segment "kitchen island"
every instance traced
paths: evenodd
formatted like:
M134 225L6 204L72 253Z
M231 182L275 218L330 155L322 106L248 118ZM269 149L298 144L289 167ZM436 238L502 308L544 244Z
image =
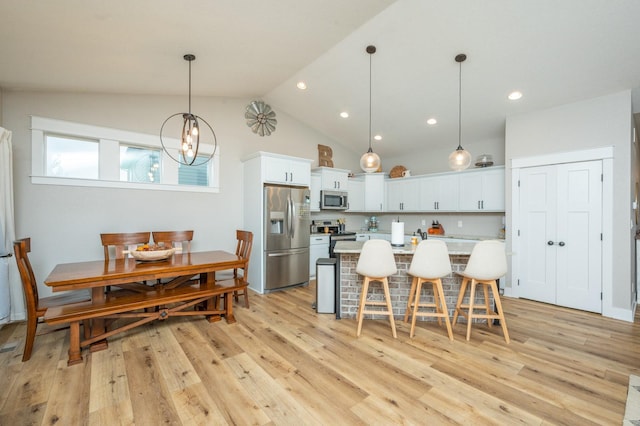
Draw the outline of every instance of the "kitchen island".
M336 294L336 318L356 318L359 300L363 279L356 271L357 264L364 242L354 241L341 241L336 243L335 252L338 260ZM408 271L416 246L409 244L393 248L394 255L398 271L393 275L389 277L389 286L395 319L403 319L413 276L409 275ZM475 243L471 242L452 242L446 241L451 261L453 273L441 279L448 309L452 319L462 279L456 272L464 270ZM372 282L370 287L369 296L371 300L384 300L382 287L379 282ZM424 285L421 297L421 302L433 302L433 293L431 285ZM484 305L483 293L478 292L476 296L477 303ZM386 318L386 315L367 315L366 318ZM437 318L428 318L434 322ZM464 304L469 300L466 296Z

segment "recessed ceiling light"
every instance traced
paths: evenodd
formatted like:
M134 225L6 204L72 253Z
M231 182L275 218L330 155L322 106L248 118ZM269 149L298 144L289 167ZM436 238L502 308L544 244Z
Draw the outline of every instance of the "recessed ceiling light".
M378 141L382 140L382 136L380 135L376 135L375 134L374 139Z
M340 117L344 118L348 118L349 117L349 113L345 111L344 111L340 113Z
M307 86L305 82L303 81L299 81L296 86L297 86L298 89L303 90L307 89Z
M427 124L429 125L433 125L437 124L437 120L434 118L430 118L427 120Z
M509 94L508 97L509 100L519 100L523 95L522 93L518 91L514 91Z

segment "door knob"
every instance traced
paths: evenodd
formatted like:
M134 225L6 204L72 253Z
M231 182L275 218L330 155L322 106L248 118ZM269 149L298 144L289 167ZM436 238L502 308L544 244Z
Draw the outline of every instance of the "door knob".
M557 244L562 247L563 246L566 244L562 241Z
M550 246L554 245L554 242L550 240L546 243Z

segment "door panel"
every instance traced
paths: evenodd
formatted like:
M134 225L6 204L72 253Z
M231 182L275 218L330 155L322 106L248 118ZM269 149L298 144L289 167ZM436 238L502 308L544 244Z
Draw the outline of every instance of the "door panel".
M520 176L520 213L522 220L522 226L520 232L522 254L519 258L522 266L519 291L521 297L549 303L555 303L555 278L556 260L554 246L549 246L548 242L553 240L555 233L555 212L557 208L555 189L556 176L554 167L550 166L522 170Z
M602 246L601 241L602 223L602 184L601 180L602 168L600 161L587 162L558 165L558 222L557 239L558 266L557 305L595 312L601 312L602 271Z
M276 250L285 250L291 248L291 239L289 233L290 220L289 216L290 192L290 188L282 186L265 186L264 191L264 201L265 221L264 226L266 238L265 250L269 251Z

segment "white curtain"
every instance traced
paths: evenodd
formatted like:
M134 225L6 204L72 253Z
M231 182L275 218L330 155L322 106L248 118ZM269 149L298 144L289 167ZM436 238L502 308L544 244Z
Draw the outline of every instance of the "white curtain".
M12 133L0 126L0 325L14 319L24 319L24 306L22 294L22 290L16 263L14 258L7 256L14 252L12 245L15 237L13 186L12 150L11 139ZM11 298L22 302L17 313Z

